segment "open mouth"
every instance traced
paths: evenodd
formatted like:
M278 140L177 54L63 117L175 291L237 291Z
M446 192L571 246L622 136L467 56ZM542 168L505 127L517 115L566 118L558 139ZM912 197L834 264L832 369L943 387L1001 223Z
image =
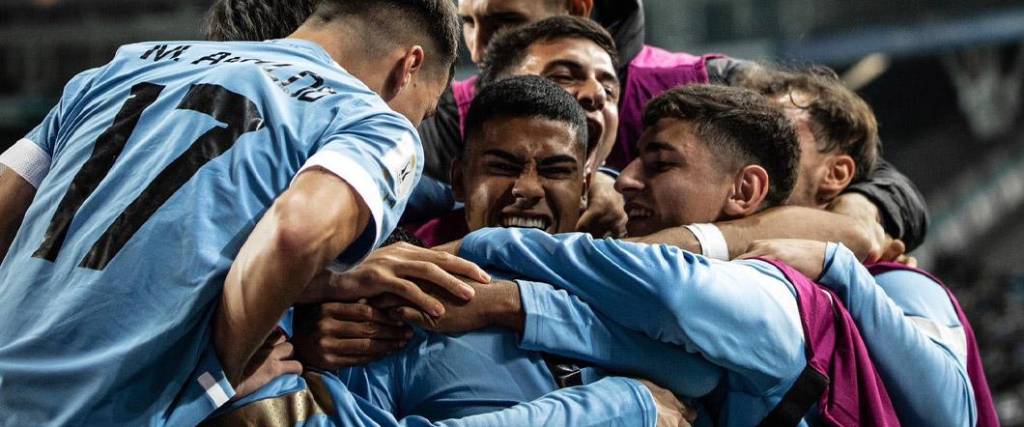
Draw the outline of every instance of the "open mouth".
M547 230L551 222L549 219L540 217L533 217L513 215L508 215L503 217L500 223L503 227L528 228L533 228L543 230Z
M628 204L625 207L627 215L630 220L639 219L645 219L653 216L653 211L644 207L638 205Z

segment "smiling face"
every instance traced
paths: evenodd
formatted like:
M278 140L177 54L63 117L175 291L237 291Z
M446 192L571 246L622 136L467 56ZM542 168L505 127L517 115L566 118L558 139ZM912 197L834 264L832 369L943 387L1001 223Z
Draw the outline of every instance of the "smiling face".
M575 97L586 113L589 139L588 144L592 149L587 159L587 169L595 169L611 152L618 131L619 113L617 101L621 91L612 60L607 52L591 40L580 38L566 38L534 43L529 49L524 59L516 69L512 71L511 75L537 75L548 79L562 87Z
M456 162L453 178L456 199L465 203L467 225L471 231L487 227L521 227L542 229L550 233L573 232L579 217L586 188L583 175L583 149L577 141L575 133L569 124L549 119L532 117L497 117L486 122L481 131L471 136L467 142L470 146L465 158Z
M458 11L461 19L464 39L471 54L472 62L480 63L490 39L501 30L531 23L553 16L568 13L564 6L547 0L459 0L458 5Z
M629 236L637 237L648 235L667 228L690 224L712 222L719 219L732 187L733 173L722 168L707 144L701 141L693 131L693 123L671 118L664 118L646 130L638 143L642 155L630 163L622 172L616 183L616 189L623 194L628 217L627 230Z

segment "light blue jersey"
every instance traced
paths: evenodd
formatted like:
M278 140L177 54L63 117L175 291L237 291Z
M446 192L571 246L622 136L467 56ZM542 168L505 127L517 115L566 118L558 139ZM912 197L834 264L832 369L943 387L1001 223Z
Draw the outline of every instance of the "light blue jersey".
M459 254L483 267L511 271L565 290L576 297L567 300L565 295L552 294L543 287L520 287L527 316L523 340L525 347L589 360L600 365L618 363L641 374L662 375L661 370L674 365L660 358L679 359L667 353L623 358L621 354L641 340L603 326L596 328L590 325L607 324L604 317L651 339L674 345L700 355L723 370L695 370L693 374L712 382L721 374L723 381L707 401L717 415L715 425L734 426L757 425L780 401L806 366L804 337L793 287L775 267L760 261L724 262L712 260L663 245L646 245L610 240L594 240L583 234L550 235L539 230L519 229L485 229L466 236ZM636 363L647 357L649 367ZM677 375L688 375L684 369Z
M913 271L890 271L874 277L847 251L836 255L819 282L833 289L842 300L858 327L889 393L901 423L911 425L970 427L975 425L978 417L973 388L967 369L967 342L963 326L945 289L929 277Z
M650 392L640 383L632 379L610 377L583 386L567 388L545 393L530 401L515 402L492 411L473 414L450 414L433 421L421 416L400 416L349 389L338 377L330 373L305 372L303 376L287 375L278 378L255 394L232 403L208 423L209 427L247 425L289 425L307 427L335 426L354 427L454 427L559 426L571 427L588 426L654 427L656 419L656 408Z
M210 338L210 320L231 263L257 221L300 171L315 166L340 176L360 195L374 217L367 229L338 260L349 264L362 258L392 231L422 170L422 149L412 124L388 108L385 102L342 68L318 45L296 39L254 43L165 42L123 46L109 65L80 74L69 83L58 106L21 142L50 158L49 168L0 272L0 425L195 425L234 394L221 372Z

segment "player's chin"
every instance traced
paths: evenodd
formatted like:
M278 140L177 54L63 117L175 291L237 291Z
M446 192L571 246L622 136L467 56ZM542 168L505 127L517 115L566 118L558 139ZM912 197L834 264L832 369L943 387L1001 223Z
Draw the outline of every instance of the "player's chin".
M626 227L628 237L643 237L654 233L660 231L654 221L652 221L650 217L637 218L631 217L628 220Z

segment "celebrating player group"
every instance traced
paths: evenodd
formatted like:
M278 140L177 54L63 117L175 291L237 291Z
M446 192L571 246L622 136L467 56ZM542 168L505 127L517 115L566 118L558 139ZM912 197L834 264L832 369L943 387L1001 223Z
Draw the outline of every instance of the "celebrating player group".
M108 64L76 74L44 121L0 156L0 426L674 426L992 426L999 425L971 327L952 292L905 254L923 242L928 214L917 188L883 158L872 108L825 67L787 67L718 55L671 52L645 44L641 1L538 0L216 0L204 21L205 41L146 42L122 46ZM466 80L453 80L460 36L480 73Z

